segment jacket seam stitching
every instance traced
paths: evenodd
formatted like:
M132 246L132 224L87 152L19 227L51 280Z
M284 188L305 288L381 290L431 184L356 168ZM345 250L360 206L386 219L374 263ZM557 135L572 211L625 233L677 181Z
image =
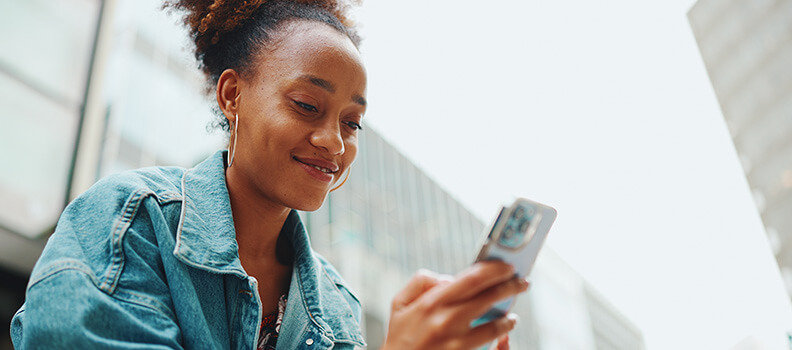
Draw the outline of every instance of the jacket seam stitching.
M359 302L359 301L344 284L336 282L336 280L331 277L325 268L325 267L320 261L320 267L324 276L332 282L334 287L338 293L343 298L346 305L347 310L352 317L354 317L354 311L349 303L343 296L343 292L339 289L339 285L346 289L353 298ZM334 342L339 342L350 341L350 343L362 346L364 346L364 343L360 343L357 336L359 334L354 334L354 339L336 339L333 333Z
M136 215L140 205L150 192L142 189L134 192L126 202L122 211L121 217L117 222L113 230L111 238L111 263L107 270L104 274L99 288L106 291L108 294L112 294L116 288L125 264L123 246L123 239Z
M157 300L148 296L128 290L121 290L110 296L113 298L120 301L145 307L164 314L173 321L176 322L176 317L172 310ZM134 300L123 295L126 294L141 299L139 300Z
M187 197L186 188L186 178L189 173L191 169L187 169L184 173L181 180L181 191L182 199L180 207L179 220L178 227L177 225L176 240L174 247L173 253L177 258L181 255L178 254L181 243L181 238L183 231L183 227L185 219Z
M181 200L181 197L179 193L169 192L164 192L166 193L156 194L157 201L162 205L168 204L173 202L177 202Z
M355 301L357 301L358 305L361 305L360 299L357 296L345 282L340 277L336 277L335 274L331 274L327 269L325 263L321 263L320 265L322 269L324 275L332 282L336 285L336 289L339 289L339 293L340 291L339 286L343 288ZM350 304L347 302L348 306Z
M313 323L323 334L328 335L327 331L323 328L315 318L308 305L306 299L304 288L302 281L301 273L300 273L299 269L296 269L297 279L298 277L299 288L302 298L302 302L307 314ZM331 333L328 337L334 340L334 337Z
M63 260L50 265L41 273L34 276L36 278L31 278L30 282L27 288L29 290L39 283L61 272L68 270L75 270L84 273L91 281L95 287L99 288L98 283L99 282L95 276L93 271L85 264L77 260L71 259Z
M356 339L337 339L334 333L330 332L320 325L308 307L303 286L302 280L299 269L295 272L297 273L298 281L300 287L299 289L302 297L302 301L307 314L313 323L321 332L325 336L329 339L334 343L345 343L362 346L365 346L365 343L361 342ZM327 275L320 261L318 265L322 270L323 274ZM330 280L335 287L335 283L332 279ZM346 307L349 307L348 302Z
M97 280L90 269L80 261L74 260L66 260L66 261L55 264L45 273L37 278L28 288L28 290L32 288L37 284L46 280L62 272L73 270L83 273L91 282L97 290L119 301L137 305L159 312L164 312L170 319L175 321L176 317L171 310L155 299L141 294L129 291L122 291L121 294L128 294L141 299L141 301L135 301L120 295L117 293L111 294L101 288L100 287ZM152 303L150 305L142 301L142 299ZM21 307L19 311L25 311ZM161 304L156 306L153 304Z

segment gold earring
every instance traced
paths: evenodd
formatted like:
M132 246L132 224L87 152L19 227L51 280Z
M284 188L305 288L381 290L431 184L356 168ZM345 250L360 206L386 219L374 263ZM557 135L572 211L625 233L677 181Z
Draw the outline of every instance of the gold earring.
M231 167L234 157L236 149L236 145L238 137L238 127L239 119L238 114L235 115L234 130L234 135L233 150L228 150L228 156L227 154L228 160L227 158L228 167Z
M330 190L330 192L332 192L342 187L349 177L349 176L351 172L351 167L348 169L347 170L346 175L343 181L338 185Z

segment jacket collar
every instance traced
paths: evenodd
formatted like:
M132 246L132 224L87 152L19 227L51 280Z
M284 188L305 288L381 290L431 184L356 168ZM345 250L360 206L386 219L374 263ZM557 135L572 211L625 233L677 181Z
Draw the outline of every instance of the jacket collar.
M240 262L229 196L225 179L225 151L218 151L206 160L184 173L182 180L182 210L176 237L175 256L188 265L217 273L226 273L248 278ZM289 324L295 322L308 323L307 319L294 314L307 314L315 327L329 340L364 346L363 338L351 307L336 284L342 283L329 278L320 259L311 249L309 237L296 210L291 210L281 231L290 240L295 252L294 266L284 321L285 330L306 325Z
M237 275L243 278L247 276L240 262L229 196L225 180L224 151L218 151L194 168L186 170L182 178L182 210L176 237L176 243L174 255L185 263L192 266L217 273L229 273Z
M291 284L284 319L284 327L296 326L302 329L307 320L294 317L293 313L307 313L314 326L318 328L322 335L334 343L339 342L348 343L363 347L365 343L362 336L352 308L339 287L347 288L341 281L332 279L328 274L321 259L310 247L310 240L297 212L292 209L280 234L288 234L295 251L295 258ZM295 344L291 345L285 344L285 348L299 348ZM302 321L303 324L289 324ZM279 338L279 350L280 344L282 338Z

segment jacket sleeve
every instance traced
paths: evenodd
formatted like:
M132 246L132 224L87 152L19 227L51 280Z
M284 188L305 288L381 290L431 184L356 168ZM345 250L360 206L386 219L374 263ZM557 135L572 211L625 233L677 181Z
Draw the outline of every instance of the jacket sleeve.
M128 190L122 186L100 183L70 204L61 216L55 232L50 238L32 273L26 293L25 303L12 319L11 334L15 349L181 349L181 333L170 303L170 294L162 268L155 232L157 226L163 227L162 216L156 214L160 208L156 195L146 190Z
M173 320L145 304L116 298L106 294L96 287L90 277L78 266L71 266L55 272L50 276L39 281L28 290L26 302L13 318L12 325L12 338L16 349L180 349L179 328Z

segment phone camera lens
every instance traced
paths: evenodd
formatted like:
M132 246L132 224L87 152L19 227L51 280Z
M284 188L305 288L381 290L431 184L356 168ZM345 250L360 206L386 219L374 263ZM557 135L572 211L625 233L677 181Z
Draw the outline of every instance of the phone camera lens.
M515 232L512 226L508 226L504 229L503 234L503 236L505 240L509 240L512 238L513 238Z
M499 242L501 245L510 248L515 248L521 245L524 235L523 233L517 230L518 226L512 223L512 224L506 226L502 232Z
M519 229L520 232L525 233L527 232L530 226L531 222L530 220L525 220L521 222Z
M516 219L522 219L525 215L525 208L523 207L518 207L515 212L514 217Z

